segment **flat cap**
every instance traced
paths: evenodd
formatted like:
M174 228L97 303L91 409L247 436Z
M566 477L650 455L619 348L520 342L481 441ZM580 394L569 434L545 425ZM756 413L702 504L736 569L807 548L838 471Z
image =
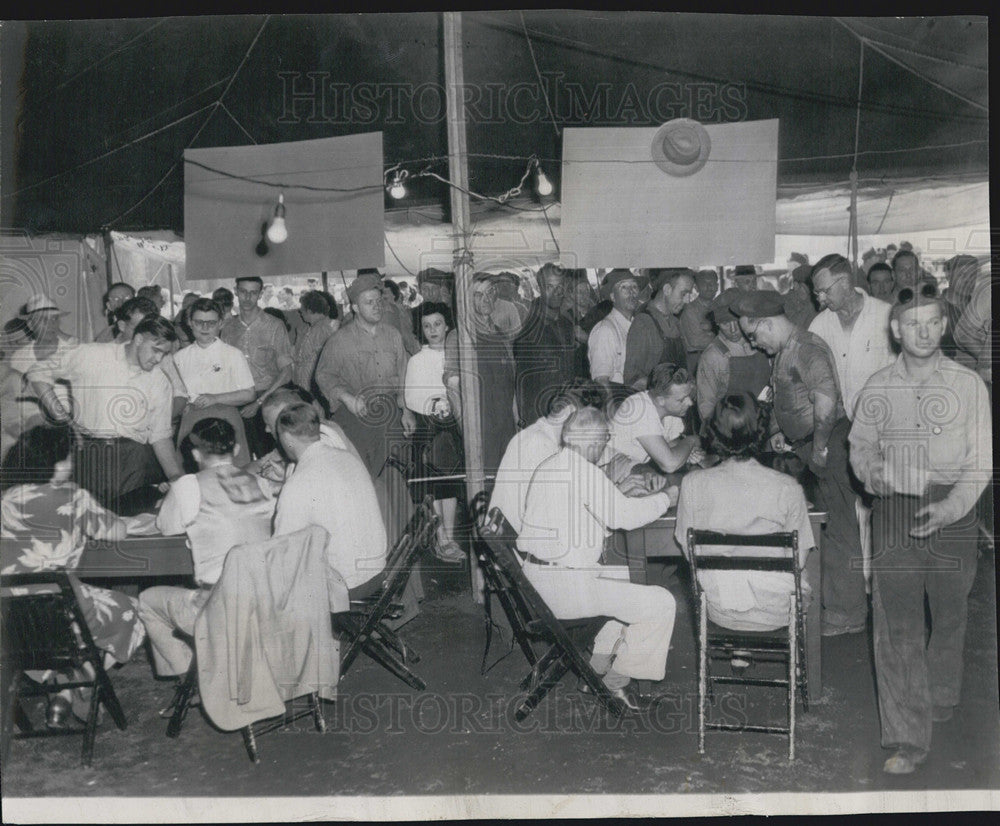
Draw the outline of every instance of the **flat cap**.
M601 285L601 297L605 299L609 299L613 289L617 284L630 279L635 281L638 286L640 282L639 277L630 270L622 268L617 268L610 271L605 277Z
M807 282L811 275L813 268L810 264L804 264L796 267L792 272L792 277L796 282L803 283Z
M356 303L360 295L365 292L371 290L382 290L382 279L375 273L367 272L358 275L352 283L347 287L347 295L352 303Z
M772 291L757 291L753 292L745 292L734 301L730 310L741 317L756 318L761 318L782 315L784 314L784 299L779 293Z
M721 324L735 319L735 314L732 311L733 304L742 296L747 294L743 291L732 287L724 290L711 301L710 310L717 324Z

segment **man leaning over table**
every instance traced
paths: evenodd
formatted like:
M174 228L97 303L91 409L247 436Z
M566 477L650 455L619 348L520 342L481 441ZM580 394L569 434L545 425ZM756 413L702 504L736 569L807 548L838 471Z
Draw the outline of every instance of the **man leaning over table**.
M123 516L140 512L153 501L155 491L148 486L179 478L183 472L173 443L171 422L172 390L167 376L157 367L171 352L176 336L171 323L159 317L148 317L136 325L131 342L80 344L33 366L25 375L55 421L71 422L79 437L73 475L78 484L91 492L102 505ZM73 398L69 407L60 402L52 386L57 379L67 379L72 385Z
M610 691L636 710L640 705L634 693L625 691L632 679L663 680L675 613L675 600L666 588L629 583L604 576L600 560L607 535L614 529L637 529L664 515L678 494L676 486L647 496L625 496L595 464L609 441L609 429L603 413L592 407L585 407L572 413L562 428L562 449L538 465L527 492L522 530L516 542L526 576L558 620L602 616L613 617L595 637L591 663Z
M851 463L858 477L876 498L873 507L872 599L875 665L883 747L895 749L883 766L887 773L909 774L928 756L932 726L949 720L960 700L967 602L977 568L977 528L974 506L992 475L992 430L989 394L980 376L941 354L940 345L946 326L945 310L933 284L901 288L891 312L891 330L903 349L896 361L873 375L860 394L850 435ZM925 596L931 615L931 636L925 633Z
M240 451L232 424L217 418L205 418L195 424L189 437L199 472L181 477L173 483L159 510L155 524L163 535L187 534L194 568L195 589L169 586L157 586L143 591L139 598L139 615L146 627L157 676L181 676L188 670L192 655L191 646L182 638L175 636L175 631L192 636L196 617L219 579L228 550L239 544L263 542L270 537L275 500L254 476L234 466L234 459Z

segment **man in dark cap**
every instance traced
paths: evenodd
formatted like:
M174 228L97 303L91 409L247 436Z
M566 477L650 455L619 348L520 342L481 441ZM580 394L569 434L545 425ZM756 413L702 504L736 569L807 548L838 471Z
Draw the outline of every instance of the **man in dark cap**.
M687 366L692 375L696 374L700 355L710 345L714 338L714 331L710 315L712 301L715 297L719 284L718 275L713 269L700 270L695 277L697 295L682 308L679 318L680 327L687 353Z
M850 427L843 405L835 360L829 346L818 336L798 327L785 316L783 297L774 292L762 291L739 296L732 309L739 315L741 328L754 346L774 357L771 378L774 418L783 440L809 467L817 479L815 504L829 514L822 554L822 633L826 636L861 632L866 628L867 602L863 572L860 533L849 469L847 438Z
M453 293L454 289L454 277L452 273L430 268L419 271L417 278L417 288L423 300L429 302L438 302L446 304L450 309L454 309Z
M768 357L750 344L740 329L739 320L731 311L732 303L743 294L735 288L727 288L710 303L710 312L719 333L701 355L697 375L697 404L700 417L703 422L708 422L718 401L726 395L747 392L757 399L770 382L771 366Z
M497 328L512 339L518 335L525 321L529 311L528 305L521 299L518 291L520 283L518 276L514 273L506 271L491 276L490 281L496 291L497 296L494 302L492 319Z
M606 276L602 289L602 298L610 299L613 307L606 317L594 325L588 339L588 352L592 380L623 384L625 366L627 337L639 304L640 287L636 275L628 269L614 269Z
M679 367L687 367L687 351L677 317L691 299L695 289L694 273L687 269L659 270L653 277L651 284L651 299L642 311L637 313L628 332L624 370L624 383L635 389L642 390L646 388L649 375L658 364L671 363Z
M734 268L732 276L733 285L738 289L742 291L749 292L756 291L758 287L756 269L753 265L740 265Z

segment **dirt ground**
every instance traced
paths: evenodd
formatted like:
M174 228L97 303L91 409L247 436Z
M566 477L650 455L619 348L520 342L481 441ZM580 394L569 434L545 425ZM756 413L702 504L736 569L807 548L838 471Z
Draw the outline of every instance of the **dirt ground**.
M881 749L869 634L824 639L824 691L799 718L796 762L788 764L785 738L776 735L708 733L706 755L697 752L696 671L690 612L682 584L672 586L680 608L665 680L655 687L663 695L648 715L617 720L601 713L570 677L522 724L513 717L519 681L528 668L517 648L484 675L479 674L485 636L482 610L470 598L467 566L425 564L423 574L427 595L421 614L404 629L404 637L423 657L415 668L429 684L426 693L415 692L363 657L343 680L339 701L324 705L328 731L318 734L307 719L258 740L262 761L257 767L249 763L239 734L216 731L198 711L190 713L178 740L165 738L165 722L156 715L171 697L171 684L154 680L144 655L111 674L130 723L124 732L105 720L99 729L92 768L79 767L79 738L16 741L1 776L4 796L240 796L522 794L635 794L803 792L873 792L882 790L983 789L1000 787L1000 715L998 709L995 571L992 555L983 557L971 599L962 702L951 721L936 726L929 760L911 777L891 777L880 770L887 753ZM720 713L736 716L771 712L780 719L781 703L739 693L718 698ZM491 663L508 651L509 632L502 618L503 638L494 640Z

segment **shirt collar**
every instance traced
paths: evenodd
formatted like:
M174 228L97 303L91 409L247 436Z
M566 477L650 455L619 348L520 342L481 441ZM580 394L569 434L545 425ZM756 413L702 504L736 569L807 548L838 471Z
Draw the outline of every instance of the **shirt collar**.
M609 318L617 315L617 319L612 319L619 325L627 325L631 324L631 319L627 318L618 308L613 308L609 314Z
M900 353L891 367L892 375L905 380L909 379L906 372L903 354ZM934 365L932 373L941 373L942 367L944 356L942 352L939 348L933 357Z

